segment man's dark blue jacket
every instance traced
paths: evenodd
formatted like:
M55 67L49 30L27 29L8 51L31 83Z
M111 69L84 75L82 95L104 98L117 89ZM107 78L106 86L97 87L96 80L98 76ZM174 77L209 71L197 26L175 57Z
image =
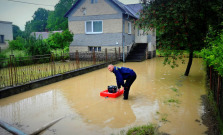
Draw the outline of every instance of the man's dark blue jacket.
M131 69L124 67L118 67L114 66L113 72L116 76L116 79L118 88L121 88L121 84L124 88L125 87L124 84L124 80L126 80L130 78L132 76L136 75L134 71Z

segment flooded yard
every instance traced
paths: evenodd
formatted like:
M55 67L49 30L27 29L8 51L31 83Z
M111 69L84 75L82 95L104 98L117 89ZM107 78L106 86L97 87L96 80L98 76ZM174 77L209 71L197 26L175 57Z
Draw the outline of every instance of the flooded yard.
M6 98L0 100L0 119L15 126L26 133L31 133L43 125L63 116L63 119L41 134L46 135L72 135L76 134L81 135L91 134L98 135L103 135L118 134L125 129L125 131L134 126L155 123L160 125L160 131L173 135L199 135L204 133L207 129L202 123L201 116L204 112L204 108L201 103L201 95L205 95L205 73L202 59L194 58L189 77L183 76L187 65L180 65L180 67L173 69L168 66L162 66L163 58L155 58L141 62L135 62L121 63L117 65L132 68L137 74L137 78L130 90L129 100L125 101L121 96L117 98L110 98L100 97L100 92L106 89L108 85L116 85L115 75L111 73L105 68L89 73L36 89Z

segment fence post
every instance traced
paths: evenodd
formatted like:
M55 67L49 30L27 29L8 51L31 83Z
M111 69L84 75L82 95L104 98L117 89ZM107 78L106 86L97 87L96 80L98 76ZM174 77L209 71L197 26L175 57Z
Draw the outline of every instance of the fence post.
M218 81L217 94L217 106L219 106L219 99L220 87L220 75L218 73Z
M119 46L119 61L121 58L121 51Z
M76 60L76 64L78 69L79 69L79 54L77 49L76 51L76 55L75 53Z
M105 52L106 62L108 62L108 57L107 52L107 48L105 48Z
M51 53L51 59L50 57L51 61L51 75L53 76L55 73L55 68L54 57L54 53Z
M10 55L10 68L9 73L10 85L13 86L13 70L11 69L13 69L12 65L13 67L13 63L12 59L13 55Z
M96 62L96 58L95 53L95 49L93 49L93 54L92 52L93 56L93 63L95 66Z
M210 88L212 91L212 68L210 66Z
M117 51L115 47L115 60L117 60Z
M15 79L15 84L16 86L18 82L17 73L16 63L16 59L13 54L14 65L13 63L14 69L14 73L15 77L14 75Z

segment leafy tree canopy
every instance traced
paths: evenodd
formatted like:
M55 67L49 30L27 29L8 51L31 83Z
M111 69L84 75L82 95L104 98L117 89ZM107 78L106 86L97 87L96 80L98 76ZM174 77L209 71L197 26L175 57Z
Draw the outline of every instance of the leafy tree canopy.
M33 16L32 15L33 19L30 21L26 22L25 29L26 36L29 36L31 32L41 32L46 31L47 22L49 13L50 13L50 11L42 8L40 8L36 11L35 12Z
M200 50L205 47L206 44L204 42L206 36L208 32L209 25L213 25L217 27L214 28L218 28L222 18L221 14L221 10L220 3L223 0L207 0L209 1L201 0L157 0L149 2L143 0L143 9L140 14L140 19L135 22L141 28L146 31L153 30L151 29L155 28L159 34L157 45L162 53L166 56L163 64L170 64L172 68L177 67L177 59L182 59L183 52L180 50L186 50L190 53L188 65L185 74L188 77L193 57L193 52L196 50Z
M68 22L67 18L64 17L64 16L66 13L72 6L76 1L77 0L60 0L58 4L55 5L55 11L54 11L49 14L49 18L47 22L47 27L50 31L59 30L64 30L68 29Z
M13 31L13 40L17 39L16 38L16 37L24 35L23 34L23 33L17 25L12 25Z

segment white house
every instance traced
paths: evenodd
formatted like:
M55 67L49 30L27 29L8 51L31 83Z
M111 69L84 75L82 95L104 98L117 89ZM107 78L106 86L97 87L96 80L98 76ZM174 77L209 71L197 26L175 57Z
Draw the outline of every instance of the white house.
M12 22L2 21L0 21L0 47L1 49L5 49L8 48L8 41L13 40L13 33L12 26Z

